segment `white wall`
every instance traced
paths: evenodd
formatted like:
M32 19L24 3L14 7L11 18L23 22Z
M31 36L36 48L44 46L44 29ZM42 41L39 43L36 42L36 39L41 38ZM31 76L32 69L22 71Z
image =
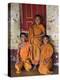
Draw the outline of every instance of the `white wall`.
M17 49L18 47L19 40L20 38L19 39L20 33L20 14L19 9L20 11L19 6L19 4L17 3L12 3L11 6L11 40L10 38L11 42L11 49Z
M55 47L56 52L58 52L59 40L58 42L59 38L59 34L58 21L58 16L59 18L58 12L59 14L58 10L58 6L50 5L49 5L45 8L47 9L46 13L47 11L46 17L47 15L47 30L46 30L48 35L50 35L53 41L53 43Z

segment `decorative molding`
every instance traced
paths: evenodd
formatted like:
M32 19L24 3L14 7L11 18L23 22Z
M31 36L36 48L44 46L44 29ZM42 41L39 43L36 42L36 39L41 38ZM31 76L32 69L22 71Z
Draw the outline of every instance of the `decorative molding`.
M27 19L31 19L33 17L32 10L32 3L31 5L31 16L27 16L28 10L27 9L27 5L25 5L26 13L26 17ZM30 6L30 5L29 4L29 6Z

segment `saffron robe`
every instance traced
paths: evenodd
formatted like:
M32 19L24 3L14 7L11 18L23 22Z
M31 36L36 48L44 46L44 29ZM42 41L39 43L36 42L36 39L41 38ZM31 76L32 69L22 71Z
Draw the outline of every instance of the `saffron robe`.
M30 61L29 62L30 56L30 49L29 51L30 46L29 42L24 42L26 43L22 46L21 47L19 50L18 57L17 56L18 60L20 57L20 62L16 64L15 63L16 73L20 73L21 72L21 68L24 66L25 70L28 71L32 68Z
M51 44L47 43L48 44L43 44L41 47L41 51L40 60L40 64L38 70L41 74L46 74L50 73L50 71L52 64L52 58L51 58L53 54L53 48Z
M24 46L21 48L20 49L19 53L20 51L20 57L22 61L24 61L28 59L29 58L30 50L29 51L30 46L29 42L25 42Z
M44 33L45 35L45 29L43 25L42 24L36 25L38 24L36 24L32 25L29 29L29 41L31 45L31 54L32 52L31 56L31 60L33 64L38 64L40 56L40 46L42 42L42 36L40 36Z

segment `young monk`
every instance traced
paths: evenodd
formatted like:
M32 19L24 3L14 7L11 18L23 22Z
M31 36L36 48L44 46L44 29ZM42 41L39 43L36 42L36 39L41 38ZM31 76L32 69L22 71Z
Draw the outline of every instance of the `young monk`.
M53 47L50 43L49 41L49 37L47 35L43 37L43 45L41 47L41 51L40 60L40 64L38 70L40 73L41 74L47 74L52 73L50 70L52 66L52 59L53 51Z
M40 15L36 15L34 19L34 23L29 29L29 41L31 45L31 52L32 52L31 56L31 60L34 67L34 69L35 69L39 61L40 55L40 48L42 41L42 37L45 33L45 29L43 25L42 23L41 25L41 19Z
M17 73L21 73L21 70L24 65L25 70L28 71L32 68L30 61L29 62L30 56L30 45L28 41L24 41L26 40L26 35L23 33L22 32L20 39L21 37L21 42L20 42L17 54L17 63L15 64L16 72Z

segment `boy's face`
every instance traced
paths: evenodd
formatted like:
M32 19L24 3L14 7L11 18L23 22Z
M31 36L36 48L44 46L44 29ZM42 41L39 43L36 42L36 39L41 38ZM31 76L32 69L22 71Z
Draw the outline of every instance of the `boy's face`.
M24 42L25 40L25 35L21 35L21 41Z
M48 43L48 39L49 38L45 37L44 36L43 41L44 44Z
M35 18L35 23L38 24L40 24L40 18L38 17Z

